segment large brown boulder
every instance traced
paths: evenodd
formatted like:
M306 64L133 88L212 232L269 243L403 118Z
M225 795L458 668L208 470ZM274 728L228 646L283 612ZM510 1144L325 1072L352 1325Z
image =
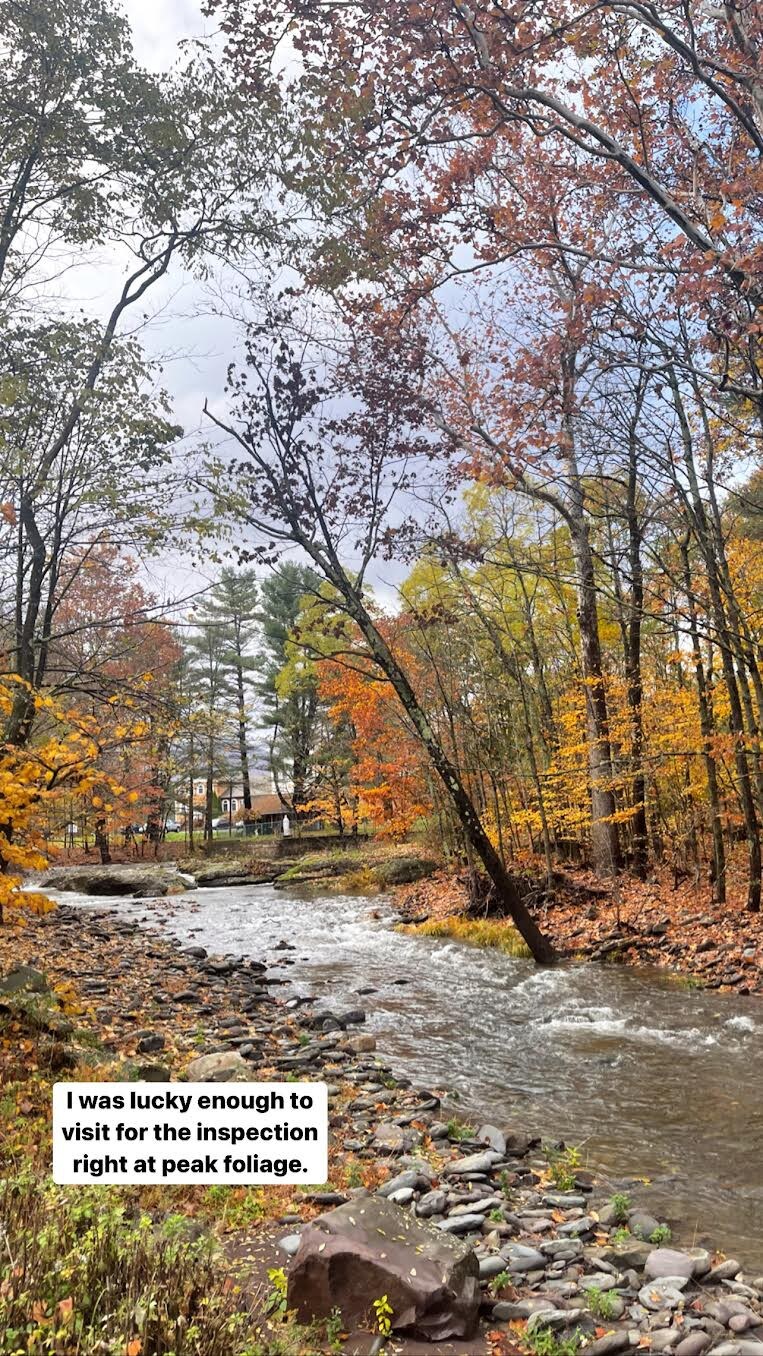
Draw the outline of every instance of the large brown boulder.
M431 1340L471 1337L476 1326L479 1302L478 1261L473 1251L459 1239L434 1231L387 1199L370 1197L350 1202L315 1219L304 1230L288 1276L288 1305L302 1322L328 1317L338 1307L346 1327L373 1325L373 1301L385 1295L392 1309L391 1327Z

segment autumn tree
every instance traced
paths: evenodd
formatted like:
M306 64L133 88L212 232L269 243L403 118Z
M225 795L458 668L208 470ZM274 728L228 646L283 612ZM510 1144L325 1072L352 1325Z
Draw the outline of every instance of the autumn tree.
M101 517L109 507L120 525L137 509L137 482L124 479L125 460L151 481L171 435L159 403L145 395L147 375L133 343L120 338L127 321L176 266L203 271L214 257L238 258L273 233L263 188L273 156L261 136L275 109L263 99L254 103L235 91L223 67L199 43L186 50L181 66L164 76L150 76L134 60L128 23L110 0L21 4L10 0L4 7L3 53L6 78L1 96L4 132L0 153L0 340L4 373L0 394L0 499L11 548L4 551L13 576L13 672L20 678L5 737L20 745L30 736L35 707L28 694L42 682L63 551L74 541L81 548L87 528L96 541ZM99 318L69 320L63 304L50 302L51 282L81 263L99 246L112 251L122 273ZM83 523L88 503L94 520Z
M245 519L264 541L263 554L269 553L267 543L286 542L299 546L334 593L362 637L370 659L390 682L447 792L472 847L482 863L500 899L539 962L551 961L554 951L539 930L487 833L453 762L436 737L406 671L375 622L364 598L370 566L390 548L396 534L390 519L390 504L413 488L416 473L432 462L436 449L420 428L420 404L424 365L391 361L370 334L363 343L355 335L348 356L332 371L329 392L314 367L294 354L286 339L249 332L246 373L231 373L231 417L209 413L217 428L245 453L238 476L239 503L246 502ZM349 565L342 561L342 552L352 553ZM350 412L341 414L342 401Z

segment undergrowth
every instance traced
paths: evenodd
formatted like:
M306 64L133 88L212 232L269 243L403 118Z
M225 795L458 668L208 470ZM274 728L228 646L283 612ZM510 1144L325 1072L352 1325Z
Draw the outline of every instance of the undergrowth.
M2 1254L0 1258L0 1353L4 1356L39 1356L52 1352L64 1356L253 1356L251 1315L222 1260L208 1239L191 1241L177 1217L158 1225L144 1212L130 1212L116 1191L100 1188L68 1190L31 1178L0 1186L0 1219L2 1223Z

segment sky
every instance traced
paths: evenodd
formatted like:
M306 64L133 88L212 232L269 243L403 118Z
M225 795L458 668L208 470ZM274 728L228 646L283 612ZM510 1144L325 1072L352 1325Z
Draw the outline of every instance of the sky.
M184 428L187 442L213 432L201 413L205 397L219 397L237 340L233 323L210 314L209 300L201 283L175 266L166 285L160 284L148 294L147 322L141 318L138 336L144 350L161 364L161 384L171 396L174 418ZM200 4L193 0L122 0L122 8L132 27L136 60L148 69L157 72L169 69L177 59L179 44L186 38L214 35L214 26L202 16ZM147 584L161 595L185 598L207 590L217 568L176 553L160 560L143 561L141 572ZM73 285L77 300L92 314L107 312L123 272L122 260L104 253L77 271ZM126 329L135 322L130 315Z
M123 7L132 27L137 59L148 68L154 70L166 69L172 62L177 51L177 43L185 38L207 34L212 31L209 24L202 18L199 5L193 0L124 0Z
M202 413L205 397L223 413L222 396L229 362L236 358L241 336L235 321L215 314L206 286L174 265L169 278L147 293L146 318L128 313L126 333L132 324L144 350L161 364L161 383L171 397L174 418L185 430L185 445L213 438L214 429ZM132 27L136 60L154 72L170 69L177 57L180 42L195 37L214 38L215 26L202 15L200 0L121 0L121 6ZM123 281L125 260L112 251L86 258L65 280L66 302L79 304L90 314L105 318ZM200 558L193 562L187 553L175 552L159 560L144 561L140 569L145 583L160 596L188 599L207 590L220 568ZM399 571L391 567L395 580L375 576L376 593L389 605L396 606Z

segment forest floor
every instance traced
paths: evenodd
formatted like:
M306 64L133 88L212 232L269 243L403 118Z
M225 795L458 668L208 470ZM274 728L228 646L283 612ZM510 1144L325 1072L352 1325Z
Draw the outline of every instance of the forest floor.
M562 957L603 960L612 963L669 969L686 977L687 983L700 987L735 991L741 994L763 994L763 915L750 913L744 907L744 877L741 863L729 871L728 901L723 907L712 903L710 888L693 879L676 880L670 872L656 872L645 882L625 874L610 882L603 882L588 870L567 868L557 874L551 900L533 908L534 917ZM466 873L439 872L429 878L399 889L396 900L406 918L438 926L440 936L450 932L468 942L471 920L480 923L470 906ZM489 933L475 925L474 942L482 944L505 945L502 934L513 935L510 921L491 917Z
M177 944L104 908L86 912L63 905L21 927L0 927L0 1212L4 1231L0 1270L0 1355L54 1351L65 1356L148 1356L175 1349L177 1312L205 1333L202 1344L181 1347L192 1356L316 1356L331 1352L370 1356L376 1349L370 1327L347 1333L319 1322L306 1327L272 1314L289 1256L279 1244L330 1205L373 1193L404 1171L415 1204L438 1197L432 1223L468 1223L471 1243L482 1260L481 1322L474 1339L433 1344L393 1337L384 1349L391 1356L517 1356L611 1356L634 1348L670 1351L691 1334L695 1356L743 1330L754 1342L763 1340L763 1278L743 1277L738 1261L723 1261L704 1237L705 1251L681 1255L694 1276L685 1297L651 1304L646 1258L670 1238L670 1227L633 1203L637 1184L597 1180L575 1152L557 1143L545 1149L519 1127L478 1129L446 1116L437 1089L414 1088L394 1075L357 1018L335 1012L327 1032L325 1004L288 1007L278 993L284 979L255 961L213 957ZM51 1158L50 1096L55 1079L94 1081L192 1078L194 1058L246 1050L252 1079L321 1078L330 1084L329 1181L316 1191L287 1187L55 1187L48 1176ZM30 968L16 993L3 988L22 965ZM471 1154L492 1160L458 1175ZM729 1278L743 1288L727 1303ZM532 1317L538 1311L555 1314L549 1325Z

